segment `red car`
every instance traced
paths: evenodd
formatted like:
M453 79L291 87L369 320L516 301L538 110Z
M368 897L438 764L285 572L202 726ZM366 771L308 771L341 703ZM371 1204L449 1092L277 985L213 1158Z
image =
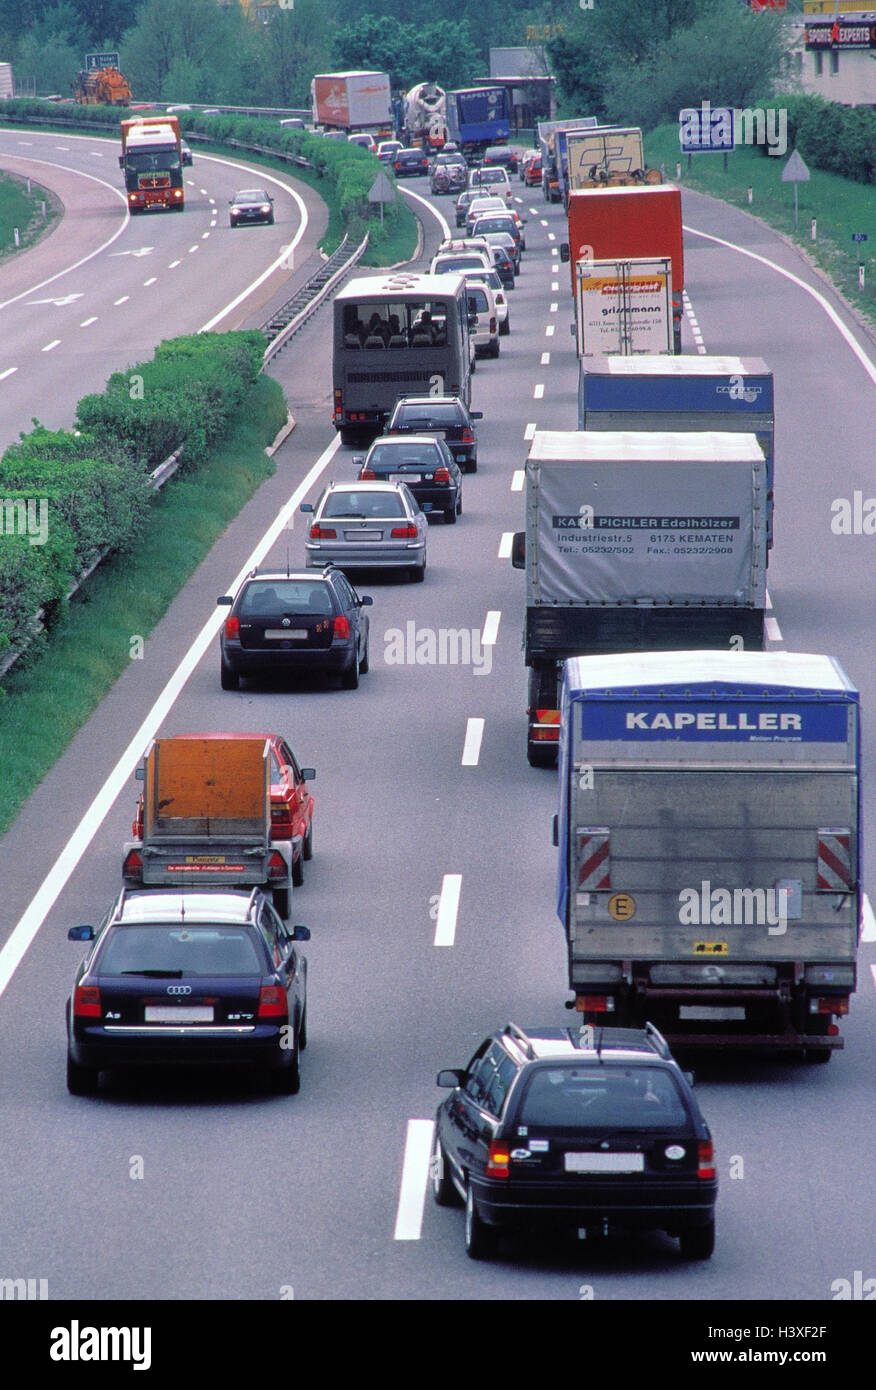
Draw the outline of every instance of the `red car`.
M303 861L312 859L313 850L313 822L314 801L307 784L314 779L316 774L314 768L300 767L288 744L280 735L272 734L210 732L173 735L178 739L225 739L263 737L270 746L271 768L271 840L298 841L293 851L292 883L299 887L303 882ZM143 798L141 794L132 828L134 839L143 840Z
M523 182L526 187L537 187L541 185L542 179L542 160L540 154L531 160L524 168L523 175Z

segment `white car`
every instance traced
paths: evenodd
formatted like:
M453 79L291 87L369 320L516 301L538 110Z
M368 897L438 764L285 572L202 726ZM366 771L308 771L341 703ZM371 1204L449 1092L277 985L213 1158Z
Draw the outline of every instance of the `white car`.
M462 273L470 269L481 269L488 270L492 268L492 258L488 246L485 245L481 248L465 248L458 251L439 251L433 259L430 266L430 274L441 274Z
M488 286L492 292L496 308L499 326L499 336L507 336L510 332L510 317L507 293L495 269L481 271L476 269L463 271L464 278L467 282L482 283Z
M500 351L498 314L492 290L486 282L476 283L467 281L466 294L470 318L470 333L476 352L498 358ZM471 323L472 315L476 320Z
M494 166L488 166L470 170L468 188L483 188L485 193L502 197L507 204L512 200L512 188L506 168Z

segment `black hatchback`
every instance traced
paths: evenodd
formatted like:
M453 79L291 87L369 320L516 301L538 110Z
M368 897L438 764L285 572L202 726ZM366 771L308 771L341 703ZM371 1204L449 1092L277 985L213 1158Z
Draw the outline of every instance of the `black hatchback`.
M478 445L474 422L483 418L483 412L469 410L460 397L452 396L424 396L411 395L399 397L386 428L386 435L435 434L443 438L454 459L463 471L473 473L477 471Z
M360 468L359 480L404 482L420 506L431 514L441 510L446 524L454 524L462 511L462 472L444 440L425 434L406 434L402 437L380 437L371 445L366 456L354 456L353 463Z
M362 610L373 603L370 596L360 596L341 571L330 565L320 572L250 572L235 596L223 595L216 602L231 609L221 632L220 678L222 690L238 690L242 676L320 672L339 675L344 688L355 689L369 665L369 618Z
M450 1097L438 1108L430 1174L434 1198L439 1205L465 1202L465 1246L472 1259L495 1254L500 1232L571 1228L586 1238L620 1229L659 1230L678 1237L683 1258L708 1259L714 1247L717 1177L711 1136L687 1078L672 1057L664 1039L650 1023L644 1030L599 1027L522 1029L511 1023L483 1041L466 1068L439 1072L437 1085L452 1088Z
M413 148L403 148L395 152L392 163L396 177L416 177L429 174L429 163L427 153L421 149Z

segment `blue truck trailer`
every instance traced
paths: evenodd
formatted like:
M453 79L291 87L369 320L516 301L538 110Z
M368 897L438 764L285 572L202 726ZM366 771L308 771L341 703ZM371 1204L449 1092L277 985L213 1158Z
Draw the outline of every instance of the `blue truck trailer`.
M446 92L446 120L449 140L456 142L466 155L481 154L488 146L507 142L510 134L510 104L507 90L502 86L486 86Z
M727 356L687 356L639 355L581 358L579 367L578 428L582 430L713 431L754 433L763 449L767 466L768 546L773 542L774 471L775 438L773 373L762 359Z
M836 1020L846 1015L855 985L862 902L859 698L838 661L824 655L699 650L582 657L565 662L561 695L560 802L554 839L559 848L557 910L567 937L570 1002L585 1022L638 1026L651 1019L676 1046L797 1050L819 1063L843 1046Z

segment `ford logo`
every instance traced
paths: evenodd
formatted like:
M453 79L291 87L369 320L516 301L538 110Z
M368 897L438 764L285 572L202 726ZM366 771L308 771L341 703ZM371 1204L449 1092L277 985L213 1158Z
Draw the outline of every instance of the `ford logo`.
M169 995L181 996L184 995L190 995L192 991L191 987L186 985L173 985L166 988Z

